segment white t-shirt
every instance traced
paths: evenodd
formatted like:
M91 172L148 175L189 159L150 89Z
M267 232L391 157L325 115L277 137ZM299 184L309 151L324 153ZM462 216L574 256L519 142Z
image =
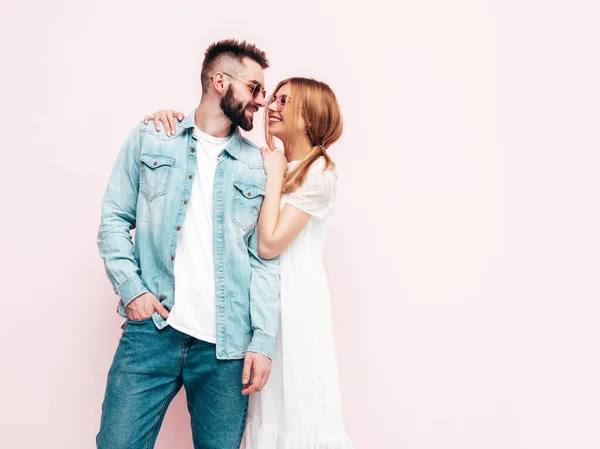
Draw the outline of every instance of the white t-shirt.
M174 328L197 339L212 343L216 343L216 304L213 241L213 183L219 155L231 137L221 138L213 137L195 127L194 134L197 139L196 153L197 157L197 169L192 185L187 214L179 237L174 265L175 285L175 303L166 322Z

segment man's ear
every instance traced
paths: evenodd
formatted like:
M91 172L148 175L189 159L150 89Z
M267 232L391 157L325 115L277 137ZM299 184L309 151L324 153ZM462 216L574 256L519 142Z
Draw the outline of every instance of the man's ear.
M226 88L225 83L225 75L221 72L217 72L213 75L212 80L212 84L216 91L217 90L220 94L224 93Z

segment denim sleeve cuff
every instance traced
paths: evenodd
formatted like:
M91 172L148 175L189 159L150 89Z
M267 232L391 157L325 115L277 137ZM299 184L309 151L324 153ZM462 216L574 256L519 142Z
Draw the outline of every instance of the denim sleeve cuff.
M253 336L252 340L246 352L253 352L262 354L266 356L272 360L274 352L275 346L275 338L261 330L255 330Z
M143 284L139 276L136 275L129 277L129 278L119 285L118 290L118 294L122 299L124 306L127 306L131 301L139 296L144 293L148 292L147 288Z

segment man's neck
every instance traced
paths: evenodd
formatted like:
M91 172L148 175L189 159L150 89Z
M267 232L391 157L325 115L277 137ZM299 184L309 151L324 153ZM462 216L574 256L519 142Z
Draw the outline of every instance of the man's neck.
M203 132L214 137L222 138L230 136L233 132L233 128L231 122L223 113L220 107L215 104L211 104L207 101L201 101L196 110L194 118L195 126L197 127Z

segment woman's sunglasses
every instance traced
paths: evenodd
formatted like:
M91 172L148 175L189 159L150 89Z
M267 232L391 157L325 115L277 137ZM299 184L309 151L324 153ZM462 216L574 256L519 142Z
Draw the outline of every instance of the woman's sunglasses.
M288 99L287 95L275 96L277 95L271 95L267 100L267 107L268 107L273 104L275 104L275 108L277 112L281 112L285 107L288 101Z

